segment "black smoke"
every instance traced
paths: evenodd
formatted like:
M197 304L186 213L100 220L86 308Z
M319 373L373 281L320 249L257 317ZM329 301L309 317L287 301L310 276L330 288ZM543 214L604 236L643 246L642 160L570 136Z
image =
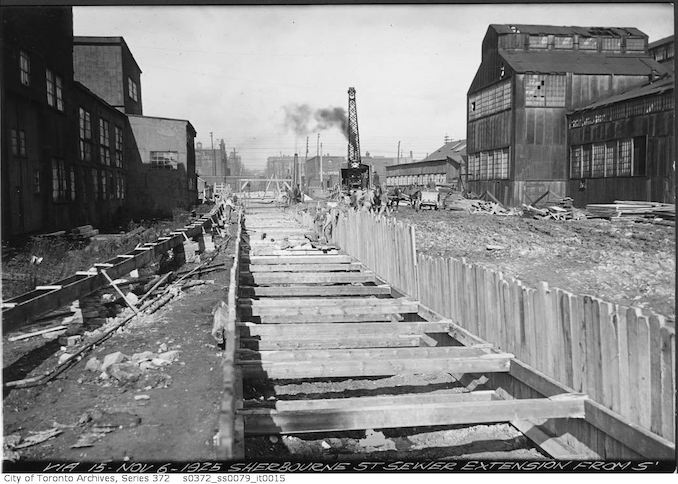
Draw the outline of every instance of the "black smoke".
M348 122L345 110L341 107L334 107L315 109L306 104L290 104L283 107L285 113L284 124L287 129L300 136L308 135L323 130L329 129L336 127L347 137L347 132Z

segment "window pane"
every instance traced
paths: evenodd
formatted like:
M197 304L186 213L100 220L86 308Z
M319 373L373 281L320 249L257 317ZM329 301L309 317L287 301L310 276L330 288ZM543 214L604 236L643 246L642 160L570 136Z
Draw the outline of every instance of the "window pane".
M597 38L585 37L580 37L579 40L579 49L582 50L597 50L598 46L598 40Z
M645 40L643 39L639 39L627 38L626 41L626 50L629 51L634 51L643 52L645 49Z
M546 49L548 45L548 36L534 36L530 35L529 38L529 49Z
M610 51L621 52L621 38L601 38L602 51Z
M554 39L554 47L557 49L572 49L573 47L573 38L571 37L564 37L556 36Z

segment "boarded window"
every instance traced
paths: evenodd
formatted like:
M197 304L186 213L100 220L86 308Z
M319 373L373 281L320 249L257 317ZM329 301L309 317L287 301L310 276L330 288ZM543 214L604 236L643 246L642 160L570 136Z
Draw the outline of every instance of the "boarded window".
M548 36L544 35L537 36L533 35L529 35L529 49L546 49L548 46Z
M559 49L572 49L574 44L573 39L572 37L556 36L554 39L554 48Z
M581 151L582 151L580 146L574 146L570 148L570 178L574 179L578 179L582 178L582 158Z
M598 47L598 39L591 37L579 37L579 50L597 51Z
M645 176L646 172L646 144L647 144L645 136L633 137L633 146L632 175L637 176Z
M20 51L19 63L20 71L20 80L22 85L29 86L30 84L30 59L28 55L25 51Z
M601 38L601 50L611 52L621 52L621 38Z
M602 143L597 143L593 145L592 162L592 171L591 176L594 178L600 177L604 177L605 169L605 145Z
M565 107L566 83L566 75L525 75L524 79L525 87L525 105L532 107Z
M617 176L631 176L632 147L632 140L630 139L619 140L619 150L617 166Z
M636 52L645 52L645 40L641 38L640 39L632 38L626 38L626 51L629 52L631 51Z
M511 81L507 80L491 87L485 89L469 96L469 108L468 115L470 120L475 119L507 109L511 108Z

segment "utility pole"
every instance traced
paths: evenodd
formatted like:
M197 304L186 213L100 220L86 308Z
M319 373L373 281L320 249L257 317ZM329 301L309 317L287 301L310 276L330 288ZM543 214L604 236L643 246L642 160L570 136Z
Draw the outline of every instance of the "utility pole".
M397 157L397 164L400 164L400 146L401 142L399 141L398 140Z
M320 175L320 187L322 190L323 186L323 162L322 147L322 143L320 143L320 150L319 148L320 153L319 157Z
M317 136L317 143L316 156L319 157L320 155L320 133L318 133Z

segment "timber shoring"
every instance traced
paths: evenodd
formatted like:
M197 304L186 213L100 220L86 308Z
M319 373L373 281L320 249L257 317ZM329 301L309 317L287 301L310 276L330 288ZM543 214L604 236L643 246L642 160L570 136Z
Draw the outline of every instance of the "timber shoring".
M96 271L87 272L83 271L67 278L53 283L43 289L39 287L34 290L2 302L3 306L2 317L2 332L6 334L19 328L44 313L55 310L95 291L108 286L109 282L104 275ZM106 272L110 278L116 279L151 262L155 257L183 244L184 240L189 239L202 235L205 228L210 228L214 223L213 217L220 217L224 209L224 204L218 204L207 214L201 217L198 221L188 224L183 228L173 232L170 237L160 237L157 242L146 243L125 254L119 255L105 262L94 264L94 267L105 268Z
M400 291L421 301L422 309L431 309L441 318L448 318L458 324L458 328L493 344L572 391L588 394L597 404L588 405L587 419L594 428L589 437L596 442L598 455L613 458L623 454L615 445L593 434L597 431L621 437L624 433L618 429L625 426L634 430L625 433L638 437L637 431L643 430L643 442L654 439L655 447L643 445L644 449L651 448L662 454L644 457L666 458L675 447L675 324L663 316L643 309L614 305L587 295L576 295L541 282L538 288L531 288L519 280L461 259L425 256L416 252L413 227L394 220L363 212L350 211L340 217L332 232L332 242L344 252L354 257L382 279ZM301 222L309 225L313 222L308 214L301 214ZM632 437L625 442L633 450L634 441ZM615 428L602 428L611 422Z

